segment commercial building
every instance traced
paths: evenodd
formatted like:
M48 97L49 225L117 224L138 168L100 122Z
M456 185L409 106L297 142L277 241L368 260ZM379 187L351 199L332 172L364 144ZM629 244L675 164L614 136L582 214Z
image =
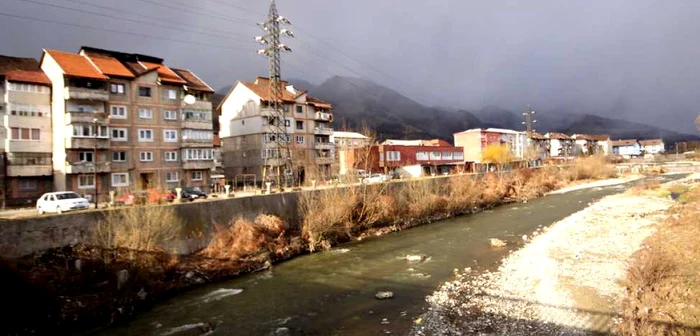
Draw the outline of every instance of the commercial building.
M446 174L447 173L455 172L462 169L464 164L464 148L454 146L443 140L435 140L388 140L371 148L370 160L367 166L371 168L371 172L381 172L385 173L396 172L405 177L415 177Z
M0 55L0 148L3 168L0 174L4 174L0 188L0 201L4 205L22 205L33 204L39 196L52 189L52 157L51 99L51 81L42 71L37 60L32 58L19 58Z
M483 153L486 148L492 145L505 145L516 160L523 160L527 148L528 138L527 133L513 130L492 128L486 129L472 129L453 134L455 145L464 148L464 160L468 163L478 164L482 163Z

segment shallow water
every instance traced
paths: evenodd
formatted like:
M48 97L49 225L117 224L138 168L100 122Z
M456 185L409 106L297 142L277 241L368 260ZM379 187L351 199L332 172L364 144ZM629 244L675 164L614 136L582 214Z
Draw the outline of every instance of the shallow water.
M126 324L100 331L99 335L315 335L358 335L407 334L415 317L421 314L425 306L424 297L432 293L442 282L453 279L453 269L470 267L477 272L497 268L497 264L508 252L523 246L522 235L529 235L540 226L547 226L585 208L590 203L604 196L621 192L632 184L590 189L548 196L525 203L507 205L477 214L446 220L384 236L344 245L332 251L303 256L275 266L270 270L237 278L233 280L204 286L162 303ZM509 241L507 248L495 249L488 247L490 237ZM394 293L393 299L379 300L374 297L377 291L390 291ZM406 256L421 254L430 257L422 261L407 261ZM202 323L216 326L212 333Z

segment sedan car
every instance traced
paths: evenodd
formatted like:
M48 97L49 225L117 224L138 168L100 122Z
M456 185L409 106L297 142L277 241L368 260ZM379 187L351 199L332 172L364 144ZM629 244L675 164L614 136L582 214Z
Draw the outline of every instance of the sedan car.
M76 193L71 191L66 192L53 192L44 194L38 199L36 207L39 214L42 214L46 212L54 212L60 214L66 211L86 209L89 207L89 201Z
M181 198L186 199L192 200L193 201L200 198L205 199L207 198L207 194L203 192L200 188L196 187L186 187L182 189L182 191Z
M377 183L386 182L390 180L391 179L387 176L382 174L373 174L363 179L363 183Z

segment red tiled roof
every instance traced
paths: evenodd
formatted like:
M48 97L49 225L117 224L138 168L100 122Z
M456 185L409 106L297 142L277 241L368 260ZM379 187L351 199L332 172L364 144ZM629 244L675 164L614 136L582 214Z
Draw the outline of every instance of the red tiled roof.
M531 139L542 140L548 139L545 136L536 132L531 132L530 137Z
M662 139L650 139L646 140L641 140L639 141L640 145L645 146L659 146L664 144Z
M188 70L184 69L178 69L172 68L171 70L177 74L181 78L187 82L187 86L192 89L212 93L216 92L212 88L203 81L192 72Z
M315 98L311 97L307 95L306 99L307 103L315 106L319 108L330 109L332 109L332 105L330 104Z
M84 57L80 55L53 50L45 50L45 52L51 56L58 64L62 69L65 75L75 77L94 79L105 80L109 78L104 75Z
M135 77L133 73L122 64L121 62L114 58L110 57L104 57L87 55L90 59L100 70L104 74L111 76L131 78Z
M610 135L606 134L600 134L598 135L590 135L590 137L592 140L599 141L605 141L610 140Z
M243 85L252 91L257 95L264 101L272 101L272 94L271 94L268 82L263 82L263 84L259 84L248 82L241 82L242 86ZM288 91L283 86L282 93L282 101L284 102L295 103L295 95Z
M552 132L547 134L550 139L572 139L567 135L562 133Z
M159 64L147 62L139 62L142 64L149 70L157 69L157 74L158 72L159 77L163 83L167 83L181 85L187 84L187 82L181 78L174 72L169 68L163 64Z
M51 82L41 69L38 60L31 58L23 58L0 55L0 76L4 76L7 80L21 82L46 85L51 85Z
M637 141L636 139L627 139L623 140L620 140L612 141L612 146L614 147L627 146L631 146L638 142Z
M593 141L592 137L590 135L584 134L575 134L571 136L572 139L579 140L584 140Z

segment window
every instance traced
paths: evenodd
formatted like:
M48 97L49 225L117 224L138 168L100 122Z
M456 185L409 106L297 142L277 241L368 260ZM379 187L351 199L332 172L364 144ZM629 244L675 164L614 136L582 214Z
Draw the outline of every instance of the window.
M462 152L453 152L453 159L456 160L463 160L464 158L464 153Z
M111 176L112 183L112 187L119 187L128 186L129 184L129 177L128 173L113 173Z
M170 162L178 161L177 160L177 152L175 151L166 151L164 157L165 157L165 161Z
M192 171L191 174L191 179L194 181L200 181L203 179L203 175L201 171Z
M305 138L306 137L302 136L297 135L296 138L296 143L299 144L304 144L305 140Z
M9 85L9 91L31 92L34 93L49 93L49 88L45 86L33 84L20 83L10 82Z
M212 149L182 149L182 160L213 160L213 154Z
M34 191L38 189L38 184L36 180L32 180L20 179L18 182L18 186L20 191Z
M116 83L111 83L110 86L110 93L114 94L118 94L123 95L125 92L125 86L124 84Z
M263 141L266 143L276 142L278 137L279 137L281 141L290 142L290 140L289 136L284 134L279 134L269 133L267 134L263 134Z
M138 95L141 97L151 97L151 89L150 87L146 87L140 86L138 89Z
M164 90L164 95L166 99L174 100L177 99L177 91L172 89L168 89Z
M191 130L187 129L182 131L182 139L185 140L194 140L209 141L213 139L213 131Z
M452 160L453 158L452 152L442 152L442 160Z
M200 120L205 121L210 120L212 119L212 115L211 111L203 110L183 110L182 112L182 116L183 120Z
M11 152L6 154L9 164L17 166L22 165L52 165L52 153L21 153Z
M79 152L79 161L82 162L93 162L93 152Z
M35 141L40 140L40 129L36 128L25 128L11 127L11 140L31 140Z
M282 158L278 149L263 149L261 153L261 156L263 159L268 158Z
M296 129L299 130L303 130L304 128L304 122L302 121L296 121Z
M400 161L400 156L401 156L399 151L387 151L386 154L387 161Z
M176 142L178 141L177 132L176 130L164 130L163 132L163 136L164 142Z
M428 152L420 151L416 153L416 160L421 161L427 161L429 160L429 156Z
M152 142L154 141L153 136L153 130L151 129L140 129L138 130L139 134L139 141L142 142Z
M41 117L45 115L47 116L49 115L50 107L46 106L39 105L21 104L11 103L13 104L8 104L8 110L10 111L10 115L17 116L37 117Z
M139 108L139 117L143 119L152 119L153 115L153 110L150 108Z
M127 141L128 139L128 130L125 128L114 128L112 129L112 133L111 140L114 141Z
M303 107L301 106L296 106L296 112L299 113L303 113Z
M95 130L95 126L88 124L81 125L73 125L73 137L95 137L94 130ZM107 126L97 126L98 132L97 137L102 138L109 138L109 132Z
M290 127L291 123L291 120L285 119L284 122L285 127Z
M116 152L112 152L112 161L115 162L126 162L126 152L122 151L114 151Z
M441 153L439 152L430 152L430 160L440 160L441 158Z
M164 119L167 120L176 120L177 118L177 112L172 110L164 110L163 113Z
M166 178L165 176L166 182L178 182L179 180L179 173L177 172L166 172Z
M149 162L153 161L153 152L147 151L144 151L140 152L140 161L143 162Z
M92 189L95 187L94 180L94 175L79 175L78 178L78 188L81 189Z
M245 125L245 120L241 120L241 124L244 125Z
M126 119L127 117L127 108L124 106L111 106L110 113L110 117L116 119Z

